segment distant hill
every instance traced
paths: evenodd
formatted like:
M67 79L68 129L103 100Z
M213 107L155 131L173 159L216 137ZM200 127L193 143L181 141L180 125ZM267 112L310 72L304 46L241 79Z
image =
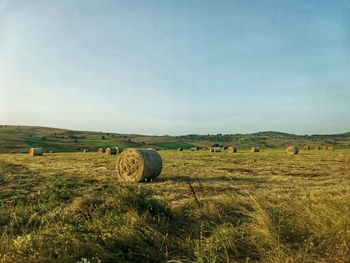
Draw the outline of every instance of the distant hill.
M180 136L151 136L85 131L78 131L63 129L32 126L24 126L0 125L0 153L9 153L28 152L29 147L43 147L46 151L53 150L57 152L66 152L83 151L83 149L88 149L95 152L100 147L116 146L125 147L149 147L161 149L175 149L179 147L188 149L194 146L209 147L215 143L226 145L232 144L242 148L248 148L254 146L272 148L285 147L292 144L302 146L306 144L311 145L331 145L339 148L350 147L350 132L341 134L329 135L295 135L286 133L271 131L261 132L249 134L232 134L200 135L195 134Z

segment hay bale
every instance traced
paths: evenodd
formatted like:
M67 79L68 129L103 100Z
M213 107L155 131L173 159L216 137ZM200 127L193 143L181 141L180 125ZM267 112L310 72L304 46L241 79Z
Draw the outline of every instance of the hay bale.
M115 147L108 147L107 149L106 147L105 153L107 156L112 155L116 155L117 151Z
M306 145L302 148L305 150L311 150L311 147L308 145Z
M106 148L106 152L105 150L106 155L114 155L118 154L122 152L122 148L118 147L110 147Z
M103 154L104 153L104 149L103 148L99 148L98 151L99 154Z
M194 147L190 148L190 151L198 151L200 149L197 147Z
M180 147L176 150L181 151L183 151L183 149L184 148Z
M42 156L43 154L43 148L31 148L29 154L31 156Z
M258 147L252 147L251 150L251 152L260 152L260 148Z
M221 147L210 147L210 152L221 152Z
M286 150L287 153L290 154L298 154L299 152L299 148L296 146L289 146Z
M334 151L334 147L333 146L329 146L328 145L327 150L332 151Z
M160 175L162 168L162 160L158 152L152 149L145 149L129 148L119 155L116 165L117 173L120 179L124 181L136 181L134 182L148 181L153 179Z
M236 153L238 149L236 148L238 147L233 146L229 146L228 149L229 152Z
M320 146L316 146L315 149L317 150L321 150L321 147Z

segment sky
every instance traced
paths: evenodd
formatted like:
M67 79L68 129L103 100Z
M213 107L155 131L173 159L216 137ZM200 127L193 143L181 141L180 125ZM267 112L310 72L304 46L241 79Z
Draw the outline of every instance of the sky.
M235 133L247 133L270 130L300 134L324 134L349 132L350 125L350 1L344 0L325 1L319 0L221 0L217 1L197 0L100 0L0 0L0 124L31 125L55 127L83 130L159 135Z

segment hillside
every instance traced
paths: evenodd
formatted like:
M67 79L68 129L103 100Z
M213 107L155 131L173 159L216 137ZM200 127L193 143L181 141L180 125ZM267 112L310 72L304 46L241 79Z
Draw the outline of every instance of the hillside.
M305 144L314 145L332 145L338 148L350 147L350 133L346 133L335 135L320 135L302 136L278 132L262 132L250 134L227 134L205 135L164 136L149 136L130 134L123 134L104 132L78 131L63 129L43 127L25 126L0 125L0 153L6 153L27 152L29 147L42 147L46 150L53 150L59 152L72 152L81 151L85 148L95 152L99 147L117 146L124 147L151 147L161 149L174 149L181 147L188 149L194 146L207 147L215 143L224 145L233 144L241 148L248 148L254 146L258 146L264 148L276 148L294 144L301 146Z

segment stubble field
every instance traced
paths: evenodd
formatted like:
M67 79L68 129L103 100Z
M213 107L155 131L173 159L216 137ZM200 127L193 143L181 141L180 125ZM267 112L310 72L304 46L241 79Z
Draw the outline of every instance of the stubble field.
M166 150L159 152L163 160L163 170L160 177L150 183L119 183L115 168L116 156L106 156L95 153L67 153L47 154L41 157L31 157L25 154L0 154L0 262L305 262L350 262L350 149L338 149L334 152L322 150L301 151L298 155L287 155L283 149L273 149L254 154L245 149L235 153L222 152L216 153L202 150L198 152Z

